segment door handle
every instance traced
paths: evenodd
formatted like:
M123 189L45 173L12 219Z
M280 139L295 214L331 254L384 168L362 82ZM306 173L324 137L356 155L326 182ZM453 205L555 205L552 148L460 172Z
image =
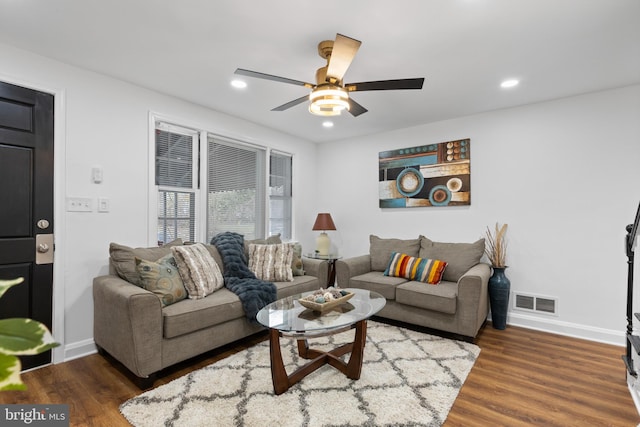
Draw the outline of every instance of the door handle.
M36 237L36 253L35 260L36 264L52 264L54 260L54 250L52 250L54 247L54 234L39 234L34 237Z

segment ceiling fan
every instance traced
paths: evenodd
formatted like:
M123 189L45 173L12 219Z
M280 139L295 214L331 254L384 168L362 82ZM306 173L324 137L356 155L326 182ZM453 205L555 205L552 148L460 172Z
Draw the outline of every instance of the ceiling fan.
M316 84L239 68L235 70L235 74L303 86L311 90L310 94L286 103L272 109L272 111L283 111L309 100L309 111L314 114L324 116L330 116L339 115L342 111L347 110L355 117L369 111L349 96L349 92L383 90L422 89L424 78L417 78L363 82L344 84L343 78L362 42L337 33L335 41L329 40L320 42L318 46L318 52L321 57L327 60L327 65L318 69L316 73Z

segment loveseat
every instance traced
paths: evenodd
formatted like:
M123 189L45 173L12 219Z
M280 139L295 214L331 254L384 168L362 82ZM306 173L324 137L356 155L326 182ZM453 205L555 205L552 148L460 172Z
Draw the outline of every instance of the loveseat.
M472 243L449 243L435 242L423 236L413 239L384 239L371 234L369 254L337 261L335 266L338 285L344 288L350 287L366 289L380 293L386 298L387 303L377 316L450 333L472 342L486 320L489 310L488 295L489 265L480 261L484 252L484 238ZM437 284L425 283L418 278L410 281L410 273L418 269L404 268L420 262L417 258L422 259L423 266L432 265L431 273L436 276ZM428 261L442 261L439 265ZM447 263L443 270L443 263Z
M153 265L171 257L173 247L181 247L183 242L178 240L161 247L147 248L134 248L114 243L110 244L109 274L93 278L94 315L94 340L99 352L106 352L119 361L135 375L134 380L139 387L146 388L152 386L157 373L164 368L261 331L265 328L249 320L239 297L224 286L199 299L185 298L176 301L170 294L168 301L146 288L140 273L140 264ZM328 273L328 265L326 261L294 257L292 269L298 271L291 281L271 282L275 284L278 299L302 292L315 290L326 284ZM224 263L216 246L204 245L220 270L224 273ZM265 240L245 242L245 254L248 254L248 244L278 244L278 237Z

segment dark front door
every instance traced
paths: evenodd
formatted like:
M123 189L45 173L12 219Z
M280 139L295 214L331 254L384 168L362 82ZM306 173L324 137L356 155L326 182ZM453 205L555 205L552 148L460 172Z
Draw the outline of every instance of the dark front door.
M21 87L0 82L0 279L24 278L24 282L8 290L0 300L0 318L27 317L41 322L52 329L53 261L53 167L54 163L53 148L53 96ZM23 370L51 362L51 351L38 355L21 357Z

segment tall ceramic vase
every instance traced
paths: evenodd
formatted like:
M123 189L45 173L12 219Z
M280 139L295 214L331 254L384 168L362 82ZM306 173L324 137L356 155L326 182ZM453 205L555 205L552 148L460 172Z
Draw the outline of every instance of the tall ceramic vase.
M493 273L488 282L489 293L491 312L492 324L495 329L503 330L506 328L507 314L509 303L510 285L510 281L505 274L505 269L508 267L492 267Z

